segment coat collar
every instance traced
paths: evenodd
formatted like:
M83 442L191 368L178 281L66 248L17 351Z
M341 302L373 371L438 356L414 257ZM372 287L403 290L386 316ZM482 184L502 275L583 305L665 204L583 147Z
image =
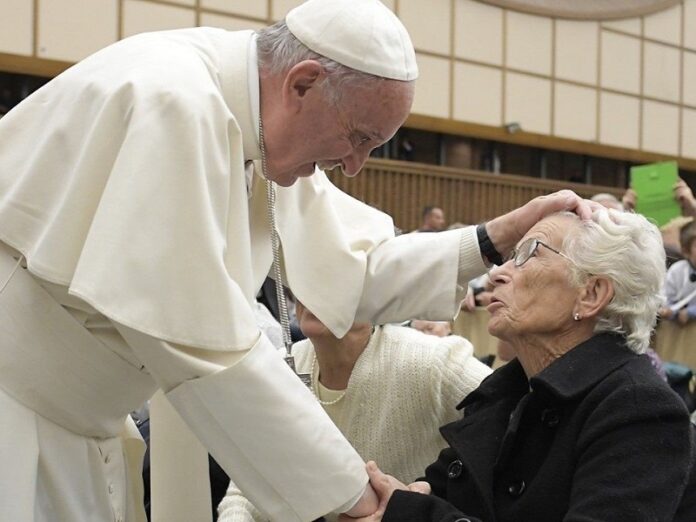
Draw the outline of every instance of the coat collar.
M462 409L471 404L484 400L488 400L507 397L522 397L529 389L529 384L523 369L517 358L512 361L498 369L489 376L480 384L478 388L468 395L457 407L457 409Z
M534 391L547 392L550 396L562 401L571 400L581 395L593 387L611 373L631 360L639 356L626 346L625 338L616 334L604 333L595 336L577 346L555 361L541 372L530 379L530 386Z
M467 396L456 408L461 409L482 399L487 400L506 397L522 397L530 388L536 391L546 392L559 400L570 400L587 391L613 371L638 356L626 346L624 337L616 334L605 333L596 335L572 349L528 381L520 362L515 359L492 374L482 382L478 389Z

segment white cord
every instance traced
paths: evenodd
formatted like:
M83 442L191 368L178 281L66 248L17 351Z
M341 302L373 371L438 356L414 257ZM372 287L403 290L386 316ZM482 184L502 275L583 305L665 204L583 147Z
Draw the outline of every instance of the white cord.
M24 259L24 255L20 255L20 256L17 262L9 275L9 276L5 282L4 282L0 288L0 294L1 294L9 283L19 267Z

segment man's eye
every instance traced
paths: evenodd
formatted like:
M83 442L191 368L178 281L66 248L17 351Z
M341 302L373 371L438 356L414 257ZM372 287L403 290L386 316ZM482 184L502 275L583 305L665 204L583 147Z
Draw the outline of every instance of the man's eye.
M354 137L354 142L356 146L360 146L370 141L371 139L370 137L364 134L356 134Z

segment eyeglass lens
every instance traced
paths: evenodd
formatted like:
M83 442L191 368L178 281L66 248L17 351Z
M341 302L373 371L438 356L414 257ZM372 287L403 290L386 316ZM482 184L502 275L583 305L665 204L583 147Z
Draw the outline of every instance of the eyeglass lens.
M520 246L517 253L515 257L515 265L519 267L525 263L534 253L538 246L538 242L535 238L530 238L525 241Z

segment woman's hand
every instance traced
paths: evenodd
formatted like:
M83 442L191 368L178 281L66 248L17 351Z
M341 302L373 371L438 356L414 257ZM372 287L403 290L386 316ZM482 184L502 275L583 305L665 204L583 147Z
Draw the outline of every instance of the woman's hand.
M663 307L659 309L658 313L661 318L666 319L672 319L674 314L673 313L670 307Z

